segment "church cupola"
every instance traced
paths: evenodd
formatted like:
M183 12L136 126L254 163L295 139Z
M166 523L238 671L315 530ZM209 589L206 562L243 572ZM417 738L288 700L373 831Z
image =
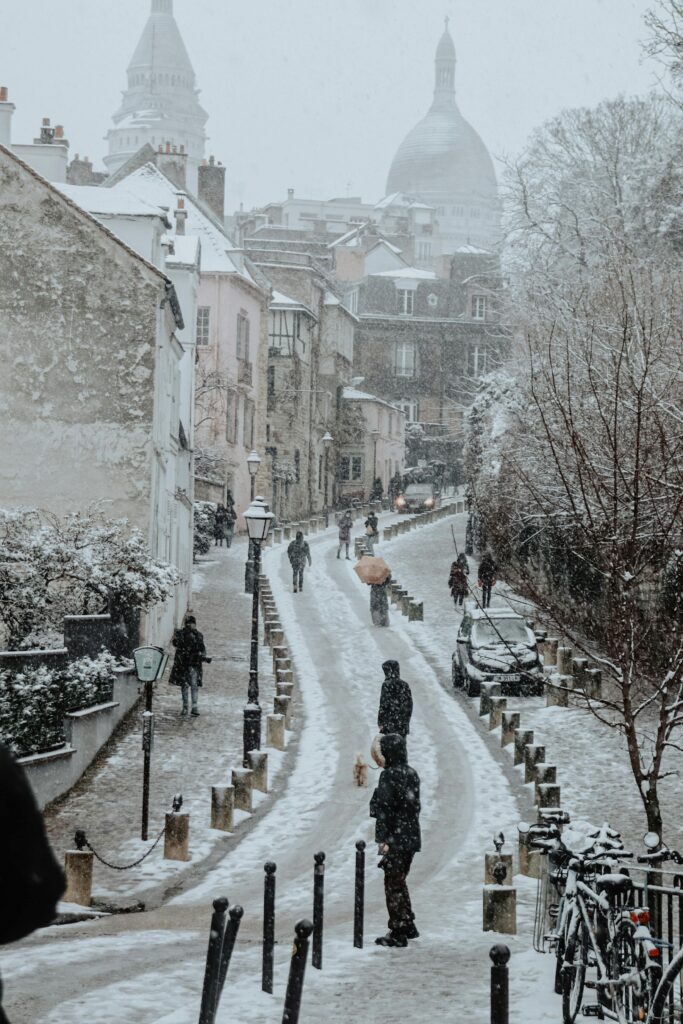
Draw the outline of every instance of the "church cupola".
M438 106L449 105L455 102L455 83L456 53L454 43L449 30L449 19L448 16L445 20L445 29L437 47L435 61L435 79L434 102Z

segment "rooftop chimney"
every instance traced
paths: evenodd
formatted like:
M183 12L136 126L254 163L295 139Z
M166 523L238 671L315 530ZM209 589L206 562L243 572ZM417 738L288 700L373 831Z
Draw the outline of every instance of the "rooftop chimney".
M293 188L288 188L287 192L289 200L293 199L295 193Z
M185 226L188 214L185 208L185 199L183 196L179 196L177 202L177 207L174 212L174 216L176 223L176 235L180 236L185 235Z
M50 118L43 117L40 132L40 137L34 140L34 144L50 144L53 142L56 130L50 127Z
M220 162L216 163L212 155L207 162L203 162L198 169L198 196L213 212L222 224L224 219L225 193L225 181L226 169Z
M4 86L0 88L0 144L8 148L11 146L11 128L12 116L16 106L8 100L8 88Z

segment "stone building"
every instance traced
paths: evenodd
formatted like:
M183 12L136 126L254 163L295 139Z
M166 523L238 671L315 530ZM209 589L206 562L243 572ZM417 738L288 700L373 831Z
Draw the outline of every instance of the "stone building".
M402 474L405 468L405 415L402 410L378 397L353 387L344 387L343 399L346 415L346 435L339 446L336 471L336 487L338 500L344 505L353 500L368 501L375 480L380 479L383 489L383 496L387 495L391 478L397 473Z
M180 161L186 160L186 185L193 194L197 193L199 168L205 156L206 126L208 116L199 103L195 74L173 14L173 0L152 0L151 11L127 71L127 86L118 109L113 116L114 126L107 134L109 151L105 161L108 172L114 174L145 145L178 156Z
M172 228L165 211L142 204L134 196L118 197L107 215L136 225L149 242L149 253L144 257L99 220L34 171L7 148L0 146L0 215L4 228L0 236L0 360L5 370L0 377L0 413L8 439L0 464L0 493L6 506L37 506L61 514L102 501L107 516L125 517L147 537L152 555L177 565L183 580L174 600L150 613L146 627L148 638L165 643L187 607L192 559L191 452L180 412L191 405L191 384L180 368L187 354L180 337L185 327L176 289L163 268L163 251L152 247Z
M497 249L501 241L500 210L495 171L488 150L477 132L462 115L457 104L455 87L456 53L447 20L446 28L436 50L434 98L428 113L409 133L401 144L392 162L387 181L387 194L403 193L417 198L435 210L436 217L434 258L443 253L451 253L466 244L488 249Z

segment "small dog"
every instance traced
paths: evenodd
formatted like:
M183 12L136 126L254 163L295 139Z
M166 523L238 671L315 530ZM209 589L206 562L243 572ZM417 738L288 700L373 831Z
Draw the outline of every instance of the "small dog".
M365 762L362 754L359 752L356 756L353 768L353 781L357 787L367 787L368 783L368 766Z

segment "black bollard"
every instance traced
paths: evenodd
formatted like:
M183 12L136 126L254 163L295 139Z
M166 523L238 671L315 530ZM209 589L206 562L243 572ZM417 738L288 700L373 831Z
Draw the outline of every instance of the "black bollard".
M228 899L223 897L213 901L213 907L203 987L199 1020L199 1024L214 1024L219 984L221 954L225 927L225 921L228 904Z
M275 926L275 891L276 881L275 876L276 864L268 861L264 866L264 905L263 928L262 979L262 991L272 994L273 989Z
M509 1005L508 962L510 958L510 950L505 944L496 944L491 949L489 955L493 965L491 969L491 1024L509 1024Z
M298 1024L310 935L313 930L313 925L307 918L296 923L295 930L295 937L292 951L282 1024Z
M324 901L324 890L325 852L319 852L314 855L314 884L313 909L312 966L317 969L322 969L323 927Z
M240 925L244 912L242 906L236 905L229 909L229 918L224 934L221 953L218 986L216 1003L214 1013L217 1013L230 962Z
M356 844L355 886L354 911L354 948L363 949L364 925L364 898L365 876L365 853L366 843L360 839Z

